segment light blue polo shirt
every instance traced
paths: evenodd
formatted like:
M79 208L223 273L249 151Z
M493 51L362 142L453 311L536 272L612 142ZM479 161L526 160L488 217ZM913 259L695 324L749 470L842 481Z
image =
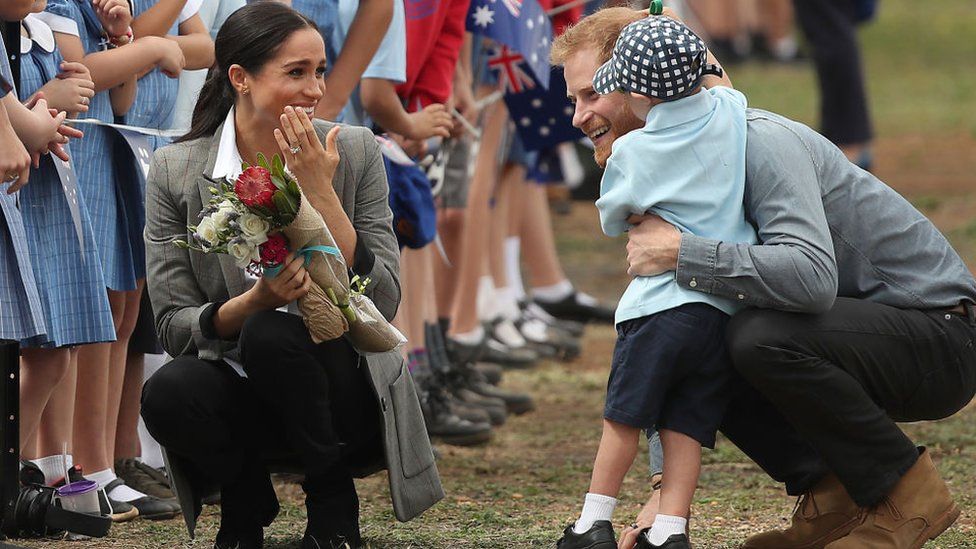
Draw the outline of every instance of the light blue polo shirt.
M746 97L738 91L725 87L714 87L682 99L658 104L650 110L644 127L626 134L615 141L601 183L601 196L596 202L603 231L610 236L619 236L630 228L626 220L632 214L655 213L684 232L726 242L757 243L756 231L746 220L743 202L745 181L746 117ZM680 288L672 271L656 276L640 276L633 279L619 302L615 318L616 323L653 314L688 303L707 303L731 315L741 307L730 299Z
M394 9L391 21L376 52L361 78L386 79L397 85L406 81L406 32L403 0L393 0ZM351 25L359 8L359 0L338 0L338 22L333 34L333 46L336 51L341 53ZM356 86L340 116L339 121L352 125L370 126L372 122L362 105L360 98L360 86Z

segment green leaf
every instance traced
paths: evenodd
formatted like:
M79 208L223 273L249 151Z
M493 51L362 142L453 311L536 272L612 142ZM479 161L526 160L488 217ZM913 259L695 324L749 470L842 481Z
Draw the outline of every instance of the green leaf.
M284 179L276 175L272 174L271 179L276 188L283 191L287 188L287 184Z
M281 213L288 213L292 212L291 205L286 194L281 191L276 191L273 196L273 200L277 209Z
M259 152L257 156L258 165L263 168L270 170L270 165L267 159L263 154Z
M242 161L241 168L242 166L242 171L243 171L247 170L250 166L246 161Z
M287 183L287 187L289 194L296 198L300 197L301 193L300 189L297 183L294 179L288 179Z
M271 173L280 177L284 180L284 168L283 163L280 156L277 153L272 156L272 168Z

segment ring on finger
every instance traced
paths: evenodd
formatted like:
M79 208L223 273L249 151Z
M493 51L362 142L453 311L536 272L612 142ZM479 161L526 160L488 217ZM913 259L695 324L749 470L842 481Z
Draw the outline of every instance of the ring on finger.
M89 103L89 98L83 96L80 101L82 105L83 105L87 106Z
M302 151L302 147L299 145L292 145L289 150L294 155L296 155Z
M5 174L3 182L6 183L16 183L20 178L20 174L16 172L9 172Z

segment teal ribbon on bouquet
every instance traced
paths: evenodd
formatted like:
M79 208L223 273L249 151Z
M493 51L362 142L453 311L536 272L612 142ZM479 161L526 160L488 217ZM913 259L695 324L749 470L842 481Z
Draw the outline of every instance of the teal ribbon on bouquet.
M307 266L311 260L313 253L318 252L335 256L340 256L340 251L338 248L331 246L309 246L299 249L296 253L296 255L302 255L304 259L304 265ZM273 278L279 274L284 267L284 264L273 267L267 267L263 269L263 274L269 278Z

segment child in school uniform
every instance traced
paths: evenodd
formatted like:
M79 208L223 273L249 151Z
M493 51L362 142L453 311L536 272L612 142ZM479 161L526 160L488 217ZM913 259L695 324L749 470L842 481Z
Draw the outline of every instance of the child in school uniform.
M641 430L657 428L664 453L661 505L652 527L638 538L638 548L688 549L687 520L700 469L701 446L712 447L727 403L732 369L725 350L725 329L729 316L740 308L733 300L682 289L671 272L655 276L638 276L631 281L618 306L615 321L618 334L605 401L603 434L580 518L565 531L558 548L616 548L610 520L623 478L634 460ZM730 242L756 243L755 231L745 218L743 203L745 177L746 101L742 94L723 85L704 90L700 83L704 74L721 75L720 69L706 65L706 46L690 29L668 17L653 16L625 26L616 42L611 59L595 72L593 87L598 94L625 93L632 112L647 121L645 126L618 139L609 158L597 204L604 233L615 237L627 230L630 215L657 214L682 231Z
M46 339L40 346L22 340L22 387L30 387L31 394L21 402L21 425L25 456L37 456L32 462L39 467L46 485L60 481L66 466L62 458L62 443L71 440L71 412L62 400L73 401L74 389L71 361L77 346L114 341L115 332L87 205L75 182L62 180L54 164L60 160L44 154L30 174L30 183L19 191L19 201L30 258L46 325ZM73 115L86 111L95 91L88 69L79 63L64 63L57 48L52 29L37 15L46 5L46 0L35 0L32 11L21 23L20 98L25 101L40 92L47 101L49 107ZM42 412L46 421L40 425Z
M137 95L135 77L157 67L177 77L184 65L183 50L175 42L157 37L134 38L130 25L132 17L127 0L107 0L96 5L89 0L49 0L42 17L54 31L56 41L63 57L68 61L81 63L88 67L96 92L86 112L78 116L110 124L129 109ZM132 178L121 176L117 150L121 137L112 129L87 123L84 138L73 148L79 188L89 208L103 277L112 309L116 335L130 334L139 308L126 307L132 300L131 294L145 274L145 257L140 214L143 210L142 191ZM118 406L123 378L120 369L111 369L110 364L124 364L126 348L116 343L86 345L79 350L78 375L73 441L75 462L84 467L86 477L97 482L107 492L115 520L131 519L140 514L154 518L175 516L176 507L130 488L117 478L113 469L108 438L114 439L114 429L109 436L109 417L114 417L112 409Z

